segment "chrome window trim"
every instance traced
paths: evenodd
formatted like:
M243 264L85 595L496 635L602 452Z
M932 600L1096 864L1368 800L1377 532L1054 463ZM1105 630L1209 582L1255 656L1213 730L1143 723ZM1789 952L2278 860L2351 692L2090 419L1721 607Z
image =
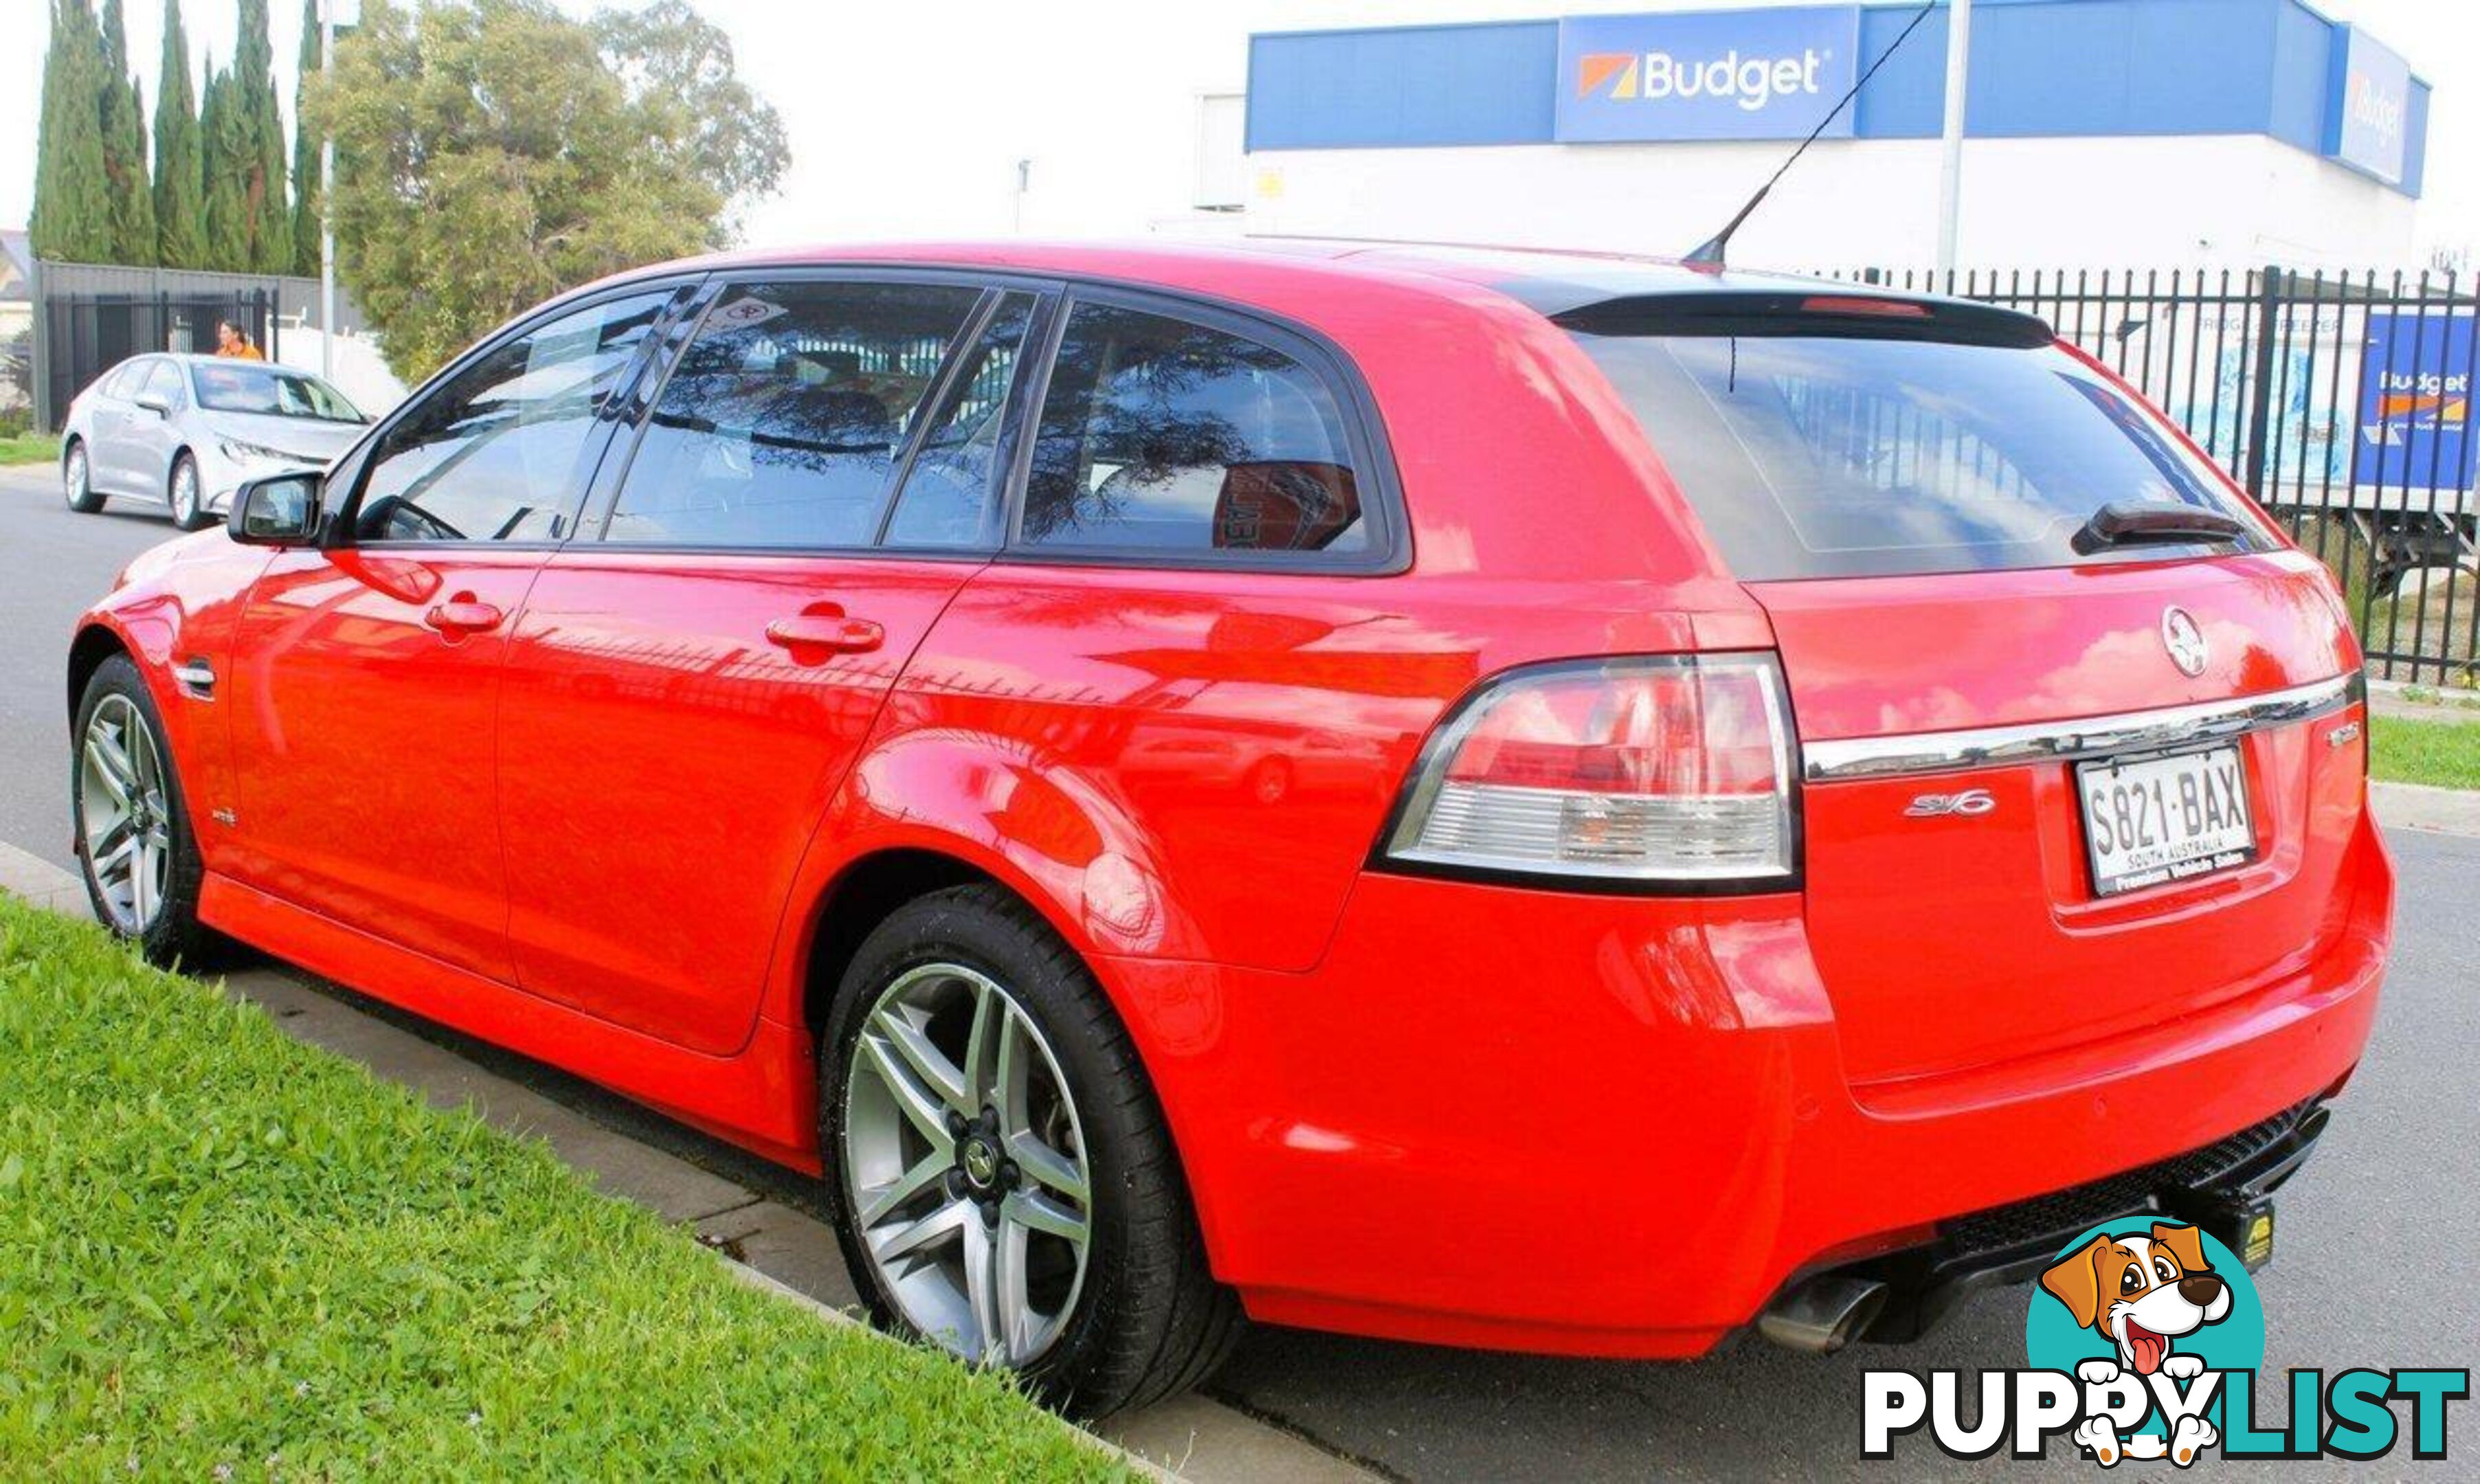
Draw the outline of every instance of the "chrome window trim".
M1987 769L2033 762L2064 761L2169 749L2222 740L2263 729L2312 720L2342 708L2353 700L2355 677L2345 676L2237 700L2038 724L1876 737L1804 741L1802 748L1804 780L1812 783Z

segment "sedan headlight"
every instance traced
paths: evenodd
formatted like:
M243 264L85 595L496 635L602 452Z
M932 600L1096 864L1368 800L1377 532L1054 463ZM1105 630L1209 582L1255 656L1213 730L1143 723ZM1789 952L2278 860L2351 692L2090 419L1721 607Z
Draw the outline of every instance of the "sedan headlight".
M219 439L220 447L225 455L238 461L266 461L317 467L324 460L233 439Z

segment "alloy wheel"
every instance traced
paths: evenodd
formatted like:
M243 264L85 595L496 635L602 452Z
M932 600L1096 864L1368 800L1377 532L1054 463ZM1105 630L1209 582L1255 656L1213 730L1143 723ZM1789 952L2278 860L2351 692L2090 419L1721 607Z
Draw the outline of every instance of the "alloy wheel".
M197 521L199 510L199 482L195 464L184 457L174 465L171 498L172 512L176 523L186 527L191 526Z
M66 457L64 473L64 483L66 499L74 507L84 503L89 498L90 477L87 452L83 445L73 445Z
M990 977L959 964L941 962L910 968L880 993L853 1040L841 1129L841 1164L854 1224L887 1300L913 1328L977 1363L1020 1369L1040 1358L1059 1338L1083 1288L1093 1230L1092 1180L1076 1108L1052 1050L1021 1005Z
M103 697L88 722L77 770L78 807L87 865L115 930L131 936L144 933L162 911L172 854L169 790L162 757L146 720L127 697L116 694Z

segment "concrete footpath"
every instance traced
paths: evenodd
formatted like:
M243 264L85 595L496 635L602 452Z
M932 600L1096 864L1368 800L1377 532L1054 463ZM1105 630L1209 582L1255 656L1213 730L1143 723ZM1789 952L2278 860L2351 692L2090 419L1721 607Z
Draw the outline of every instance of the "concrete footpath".
M267 961L227 975L228 990L262 1009L293 1038L360 1062L377 1075L416 1089L437 1108L470 1108L499 1129L543 1141L566 1163L592 1175L604 1192L638 1203L682 1226L764 1286L836 1322L858 1322L856 1297L831 1229L812 1211L801 1210L803 1178L732 1151L582 1084L525 1062L532 1081L559 1088L557 1099L490 1068L521 1060L427 1025L417 1035L410 1017L284 965ZM1109 1421L1098 1430L1102 1440L1124 1448L1148 1471L1206 1484L1269 1480L1345 1484L1376 1477L1290 1434L1203 1397L1189 1396ZM0 889L80 918L92 915L83 887L71 874L13 846L0 843Z

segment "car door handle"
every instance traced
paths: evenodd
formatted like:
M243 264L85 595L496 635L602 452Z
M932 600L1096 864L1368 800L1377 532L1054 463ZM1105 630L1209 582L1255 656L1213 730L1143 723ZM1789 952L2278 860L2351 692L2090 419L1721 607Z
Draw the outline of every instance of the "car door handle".
M885 640L882 626L870 621L852 618L838 612L806 612L771 622L764 631L769 642L788 650L811 650L843 653L859 653L877 650Z
M430 607L424 618L427 625L445 635L453 636L491 631L504 622L504 613L496 606L465 596Z

